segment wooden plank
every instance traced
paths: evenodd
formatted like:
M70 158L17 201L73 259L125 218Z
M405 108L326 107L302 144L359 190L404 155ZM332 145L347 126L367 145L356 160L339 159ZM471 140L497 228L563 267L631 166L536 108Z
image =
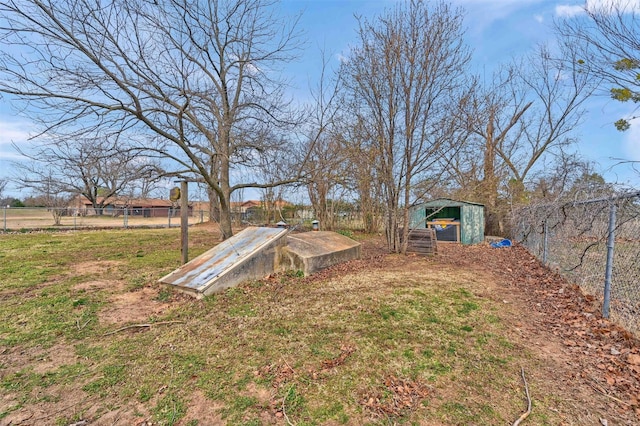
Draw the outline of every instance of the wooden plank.
M423 228L419 229L413 229L409 231L407 252L423 255L432 255L437 254L437 242L435 230L430 228Z
M432 255L437 254L437 242L435 230L430 228L418 228L409 230L408 237L407 252L423 255ZM402 240L402 229L399 229L400 236Z

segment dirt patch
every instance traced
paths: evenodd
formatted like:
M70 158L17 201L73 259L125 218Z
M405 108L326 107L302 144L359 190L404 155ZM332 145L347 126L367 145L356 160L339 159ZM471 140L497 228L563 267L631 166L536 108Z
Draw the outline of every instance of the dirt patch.
M243 393L250 397L254 397L261 403L268 403L273 397L273 392L266 388L257 386L254 382L250 382L247 386L247 390Z
M53 386L47 389L46 394L37 395L48 402L31 404L19 410L13 411L0 420L1 425L47 425L70 424L101 426L147 426L158 425L159 423L152 421L153 416L145 405L137 402L120 405L121 402L100 398L96 396L89 396L85 393L59 386ZM208 423L203 421L210 418L215 418L207 409L216 403L207 405L205 400L194 400L194 405L190 409L202 414L200 424L222 424L223 422ZM0 400L0 412L11 406L4 407Z
M201 391L194 391L191 395L191 399L185 417L181 420L180 424L185 425L198 421L198 424L208 425L223 424L225 423L219 413L222 408L224 408L224 405L207 398Z
M83 392L71 389L67 386L59 385L53 385L38 393L35 397L44 402L34 403L30 404L18 410L11 412L5 417L1 419L1 425L40 425L61 424L56 419L72 418L74 414L81 410L78 408L92 400ZM7 409L4 407L0 407L2 409Z
M104 274L108 273L112 270L124 264L123 262L119 261L88 261L75 264L71 270L74 275L100 274Z
M38 374L44 374L48 372L53 371L64 365L72 365L78 362L78 357L72 347L60 344L56 344L56 345L46 350L43 354L36 357L36 361L34 364L34 372Z
M31 366L35 374L44 374L55 370L64 365L72 365L76 363L78 359L73 348L62 344L57 344L49 348L45 349L38 346L32 347L25 347L7 348L0 350L0 354L3 368L2 373L9 375L13 374L21 370L26 366Z
M121 407L113 408L114 403L108 404L104 403L97 403L92 407L85 411L82 416L83 419L98 419L86 422L86 425L107 426L150 426L156 424L151 421L152 416L145 405L141 403L131 403ZM111 408L105 410L105 406L110 406Z
M126 284L125 282L117 280L92 280L90 281L82 282L74 285L73 290L90 292L104 290L109 290L115 292L121 291L125 288Z
M160 289L156 287L144 287L138 290L114 295L107 306L98 313L100 322L117 324L124 323L145 321L154 316L158 316L171 307L171 303L158 301Z

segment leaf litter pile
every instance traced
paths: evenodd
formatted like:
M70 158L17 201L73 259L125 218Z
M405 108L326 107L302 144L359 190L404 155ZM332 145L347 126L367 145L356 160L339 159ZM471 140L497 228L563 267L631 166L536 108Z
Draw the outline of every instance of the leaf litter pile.
M533 345L543 346L555 342L553 357L561 361L559 371L551 372L569 391L586 393L583 400L576 398L575 405L578 409L582 404L585 415L588 410L608 412L614 420L607 420L604 414L591 424L637 424L640 420L640 342L636 336L600 315L601 303L594 295L583 294L579 286L567 283L565 279L543 266L521 246L517 245L509 249L488 249L484 246L467 247L450 245L445 247L444 256L447 262L457 266L484 269L496 276L504 290L516 299L510 299L521 305L522 317L518 326L525 330Z
M104 262L85 263L80 273L71 267L59 275L69 277L69 285L60 278L38 286L38 293L53 292L54 283L68 294L71 308L67 327L53 335L35 335L43 344L29 343L0 329L0 424L19 425L118 424L122 425L279 424L414 424L435 425L512 424L528 407L520 371L525 371L533 404L531 414L521 424L542 425L631 425L640 422L640 346L636 337L599 315L599 301L542 266L521 247L494 249L487 245L467 246L440 244L438 257L386 255L381 238L363 238L363 259L338 265L303 279L295 274L278 274L200 301L160 287L148 268L135 277L140 250L118 255L107 271L111 279L132 279L137 285L96 286L105 279ZM117 315L106 315L121 298L134 301L127 312L122 306ZM20 294L17 290L0 290L10 308ZM28 288L22 292L34 301L35 292ZM30 316L24 316L24 327L29 328ZM65 321L61 312L54 312L58 321ZM206 247L208 238L196 233Z

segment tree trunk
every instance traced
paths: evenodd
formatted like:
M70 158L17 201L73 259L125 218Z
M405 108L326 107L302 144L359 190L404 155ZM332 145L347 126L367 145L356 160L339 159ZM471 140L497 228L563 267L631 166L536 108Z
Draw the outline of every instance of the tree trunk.
M220 227L222 234L222 238L225 239L230 238L233 234L231 212L231 203L230 177L229 162L227 161L222 161L220 169L220 187L221 193L219 198L220 204Z
M218 194L212 189L208 187L207 192L209 200L209 221L216 222L220 222L220 200Z
M231 214L230 209L230 203L228 195L220 200L220 228L222 235L222 239L228 239L233 235Z
M410 193L410 181L411 177L408 172L406 179L404 193L404 204L402 212L402 236L400 240L401 244L400 250L402 254L406 254L407 249L408 245L409 225L409 215Z
M390 252L396 253L400 252L399 235L398 204L395 195L392 190L387 190L387 209L386 232L388 248Z
M495 173L495 162L496 156L494 119L495 119L493 112L489 115L489 120L487 124L485 145L483 169L483 179L481 185L481 191L485 206L487 210L486 223L486 232L490 235L495 235L500 233L500 228L499 224L500 220L497 210L498 186L498 179Z
M308 186L308 193L317 219L322 230L331 231L335 230L335 216L332 210L333 207L329 205L328 194L328 185L323 182L316 182L318 183L313 183Z

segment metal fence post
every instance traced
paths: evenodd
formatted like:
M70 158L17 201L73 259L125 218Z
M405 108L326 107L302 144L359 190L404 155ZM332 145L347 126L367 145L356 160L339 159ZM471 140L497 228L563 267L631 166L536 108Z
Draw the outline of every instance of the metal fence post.
M611 283L613 266L613 260L615 240L616 205L612 202L610 206L608 231L607 250L607 255L605 276L604 295L602 314L604 318L609 318L610 306Z
M188 182L185 180L181 182L180 200L181 206L180 205L181 218L181 244L182 264L186 264L188 261L188 220L189 216L188 201Z
M171 218L172 210L171 206L168 210L168 228L171 228Z
M128 227L128 208L125 207L124 210L123 218L124 222L124 228L127 229Z
M7 230L7 206L3 206L4 212L4 218L3 223L4 231L6 234Z
M542 264L547 265L548 242L548 227L547 222L545 219L543 222L543 243Z

